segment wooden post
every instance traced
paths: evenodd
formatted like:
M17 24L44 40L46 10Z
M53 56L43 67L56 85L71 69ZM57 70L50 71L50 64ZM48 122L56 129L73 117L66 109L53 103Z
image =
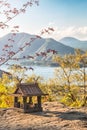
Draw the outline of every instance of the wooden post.
M41 108L41 96L38 96L37 99L38 103L38 107Z
M27 107L27 97L23 97L23 101L24 109L25 111Z
M17 107L18 99L18 97L14 97L14 107Z
M29 104L30 104L34 103L32 101L32 97L29 97Z

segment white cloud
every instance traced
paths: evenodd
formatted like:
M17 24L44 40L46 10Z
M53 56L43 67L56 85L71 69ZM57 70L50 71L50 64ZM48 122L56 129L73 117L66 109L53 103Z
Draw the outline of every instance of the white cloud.
M77 38L81 40L87 40L87 26L79 27L72 26L66 27L62 27L60 28L56 26L54 26L55 31L51 34L46 36L48 37L52 37L57 40L58 40L64 37L73 37ZM52 27L53 27L53 26L52 25Z
M64 27L60 27L56 26L56 25L55 21L51 21L53 22L49 22L47 27L53 27L55 31L49 35L48 33L48 35L44 35L44 37L50 37L55 39L58 40L64 37L73 37L77 38L81 40L87 40L87 26L81 26L83 27L79 26L81 27L72 26ZM34 31L30 31L27 27L27 29L24 30L23 28L23 30L27 33L34 34L38 34L39 36L42 29L35 29L34 33L32 32ZM0 30L0 37L1 37L10 32L11 29L8 28L4 30ZM22 29L21 28L20 31L21 32Z

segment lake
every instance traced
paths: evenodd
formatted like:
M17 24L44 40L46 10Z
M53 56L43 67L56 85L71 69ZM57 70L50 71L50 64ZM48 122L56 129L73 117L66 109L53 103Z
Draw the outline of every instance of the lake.
M56 68L56 67L42 66L33 66L31 67L35 70L31 70L31 69L27 71L27 74L30 75L35 74L35 75L43 77L45 80L49 80L47 79L55 77L54 76L54 72ZM7 67L8 66L2 66L1 69L7 71L9 71ZM29 69L31 66L28 66Z
M37 66L33 66L34 70L35 71L30 70L30 72L29 70L30 74L37 74L35 75L40 76L44 78L45 79L53 78L54 76L54 71L56 67L47 67Z

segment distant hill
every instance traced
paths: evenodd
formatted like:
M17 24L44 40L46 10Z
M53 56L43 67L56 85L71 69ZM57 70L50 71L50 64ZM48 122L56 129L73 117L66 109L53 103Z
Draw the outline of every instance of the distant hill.
M87 41L82 41L72 37L65 37L60 40L58 41L64 44L65 45L72 47L76 49L80 49L84 51L87 51Z
M57 51L58 54L62 55L69 54L73 54L74 52L74 48L71 47L67 45L62 44L62 43L50 38L44 39L46 38L38 38L38 39L33 42L32 42L30 46L26 46L23 50L24 51L21 51L14 57L21 58L24 56L33 56L36 58L33 60L39 61L37 60L41 61L40 60L42 61L47 60L47 61L51 60L51 59L53 55L53 53L48 54L46 57L42 56L36 56L36 54L41 53L43 53L45 51L49 50L49 49ZM24 43L29 43L31 39L31 38L35 38L36 37L35 35L31 35L26 33L17 33L14 37L13 34L10 33L5 36L1 38L0 39L0 55L4 54L3 53L2 49L3 49L6 44L8 44L8 46L11 41L7 40L9 39L13 39L15 41L11 44L13 45L12 50L12 51L16 52L19 48L21 48L26 44ZM29 60L31 60L30 58Z

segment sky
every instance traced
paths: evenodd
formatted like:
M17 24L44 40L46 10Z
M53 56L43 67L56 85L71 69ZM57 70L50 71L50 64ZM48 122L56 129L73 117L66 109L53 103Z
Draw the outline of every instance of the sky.
M19 25L20 27L20 32L23 32L31 34L38 34L40 33L42 29L49 27L53 27L55 30L52 34L43 36L46 37L51 37L57 40L58 40L64 37L73 37L77 38L81 40L87 40L87 0L39 0L39 6L33 5L33 6L28 8L25 14L21 14L13 19L13 20L8 23L10 26L10 27L15 25ZM19 8L23 5L22 4L26 2L26 0L17 0L13 1L11 0L7 0L13 5L11 6ZM8 29L0 30L0 37L1 37L10 32L11 29L10 28L6 28ZM3 21L3 18L4 17L0 16L2 19L0 19L1 20Z

